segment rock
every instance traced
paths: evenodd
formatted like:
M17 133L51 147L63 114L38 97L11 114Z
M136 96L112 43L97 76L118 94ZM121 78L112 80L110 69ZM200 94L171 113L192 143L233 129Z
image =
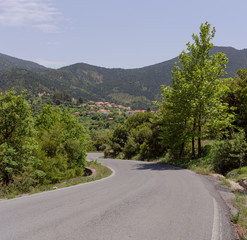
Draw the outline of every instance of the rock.
M239 182L239 185L242 186L246 191L247 189L247 177L242 178Z
M230 178L236 177L239 173L239 171L234 171L236 172L233 172L229 174L228 175L229 179Z
M88 167L85 167L85 176L93 178L96 177L96 170Z
M227 180L231 185L231 189L235 191L236 189L236 191L240 190L241 191L245 190L244 187L243 187L238 183L232 180L228 179Z
M214 174L209 174L212 176L218 179L218 180L221 179L225 179L225 177L223 175L219 174L212 173Z
M84 174L84 176L91 176L93 172L91 168L87 167L85 167Z

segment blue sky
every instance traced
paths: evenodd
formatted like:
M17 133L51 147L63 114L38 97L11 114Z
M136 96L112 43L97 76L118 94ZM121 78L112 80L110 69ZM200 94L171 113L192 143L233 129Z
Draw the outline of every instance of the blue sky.
M36 62L48 67L57 68L80 62L111 68L137 68L161 62L178 56L181 51L186 49L186 43L191 40L192 33L198 33L200 24L208 21L211 25L216 27L216 35L212 43L217 46L231 46L238 49L247 48L247 0L210 0L206 1L196 0L68 0L0 0L0 52L15 57Z

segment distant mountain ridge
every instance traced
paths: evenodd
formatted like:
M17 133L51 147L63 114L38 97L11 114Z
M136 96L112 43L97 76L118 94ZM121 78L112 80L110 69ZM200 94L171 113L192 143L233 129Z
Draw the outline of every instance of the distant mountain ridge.
M171 71L174 67L174 63L178 61L178 57L153 65L135 69L131 69L109 68L99 67L83 63L79 63L57 69L58 70L46 68L38 64L14 58L0 54L0 90L5 91L13 88L19 91L26 89L37 96L39 92L46 91L46 92L65 91L73 97L77 98L81 97L87 100L104 100L111 101L128 106L129 105L135 108L144 108L151 104L151 101L160 99L160 85L171 85ZM221 52L225 53L229 59L227 66L228 77L234 77L238 69L243 68L247 68L247 49L239 50L229 47L214 47L211 53Z
M43 66L38 64L31 61L24 60L17 58L13 57L0 53L0 73L4 73L6 71L15 68L20 68L28 70L34 70L32 71L39 70L43 70L47 68Z

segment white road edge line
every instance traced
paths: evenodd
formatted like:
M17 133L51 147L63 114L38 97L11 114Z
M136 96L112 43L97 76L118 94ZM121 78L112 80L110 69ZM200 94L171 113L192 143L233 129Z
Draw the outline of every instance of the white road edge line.
M213 199L214 213L213 225L212 234L211 240L222 240L221 226L220 219L220 215L218 206L217 202L214 197Z

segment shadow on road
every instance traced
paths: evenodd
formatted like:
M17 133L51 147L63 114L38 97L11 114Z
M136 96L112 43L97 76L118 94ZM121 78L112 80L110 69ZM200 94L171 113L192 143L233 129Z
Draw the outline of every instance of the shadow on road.
M138 164L134 165L134 169L132 170L136 169L134 170L152 170L157 171L174 170L184 170L181 168L169 165L158 163L148 163L144 162L142 163L136 163Z

